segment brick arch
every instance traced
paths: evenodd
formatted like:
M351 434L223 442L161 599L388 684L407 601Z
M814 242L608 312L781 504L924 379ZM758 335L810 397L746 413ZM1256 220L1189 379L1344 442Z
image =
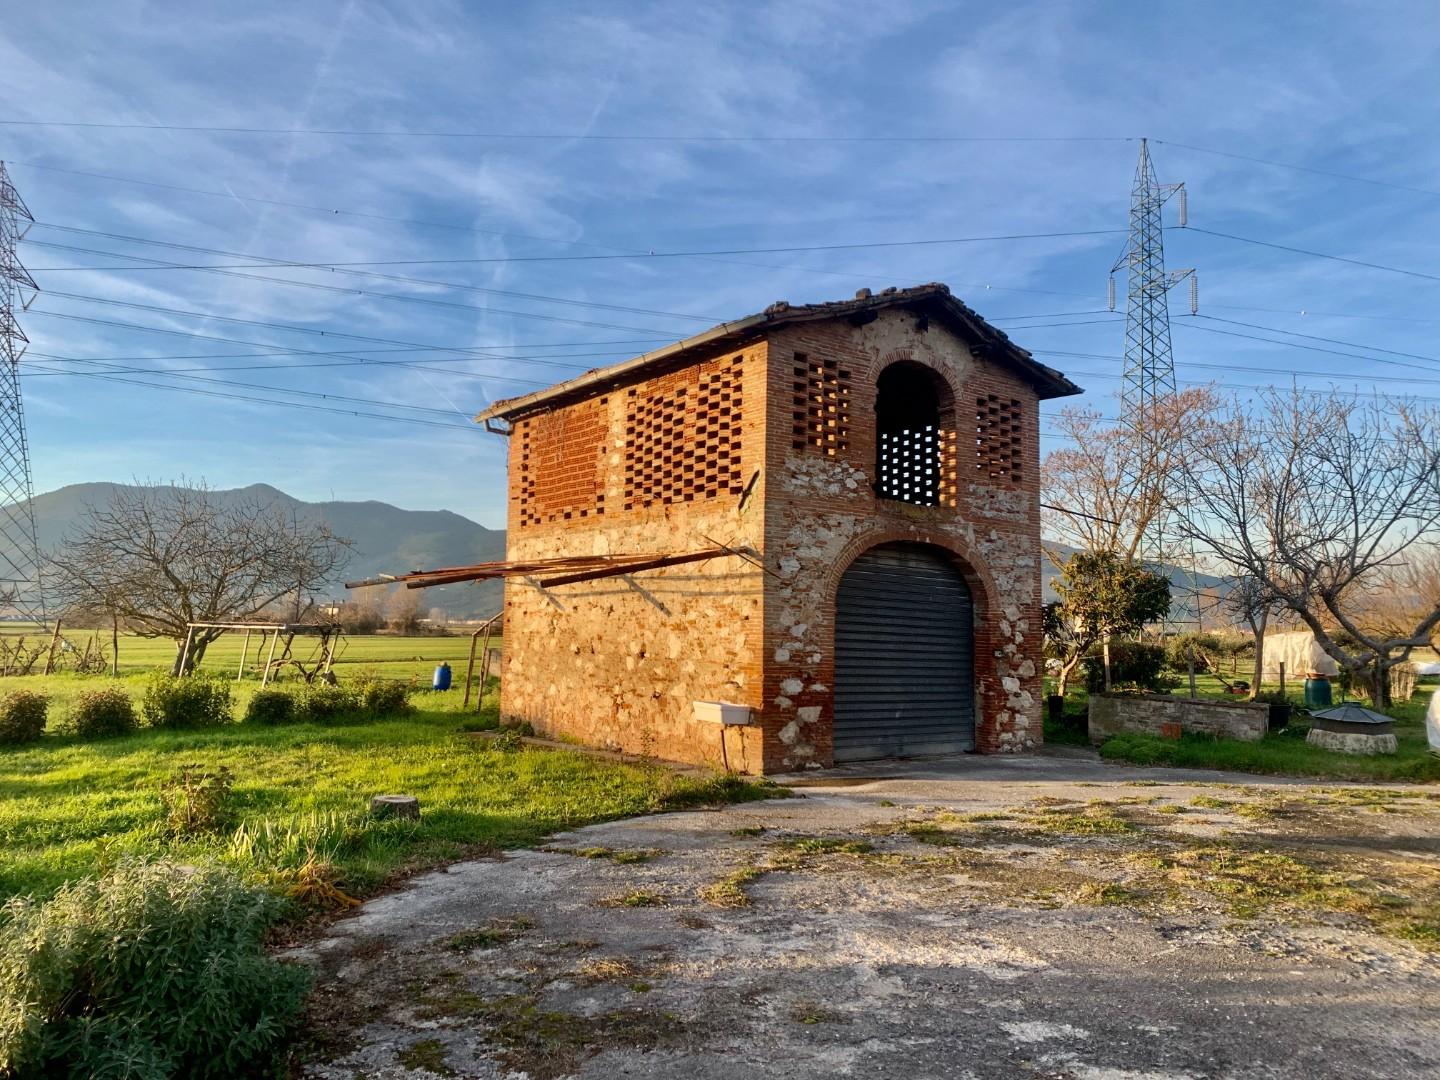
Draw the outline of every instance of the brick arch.
M904 362L923 367L933 375L944 388L946 394L942 396L942 406L954 404L958 399L958 389L955 373L944 368L923 352L918 356L910 348L898 348L872 358L866 367L856 373L857 377L872 388L883 371L894 364Z
M999 751L1007 698L1003 685L999 655L1002 642L997 626L1000 616L999 593L985 560L974 547L952 534L918 525L909 528L893 525L869 531L850 540L828 568L822 580L824 600L823 612L825 628L822 648L827 661L826 681L834 686L835 628L838 590L842 576L862 553L886 543L905 542L929 545L946 552L971 591L974 608L974 676L977 699L976 722L976 750L984 754ZM833 725L833 703L827 713Z

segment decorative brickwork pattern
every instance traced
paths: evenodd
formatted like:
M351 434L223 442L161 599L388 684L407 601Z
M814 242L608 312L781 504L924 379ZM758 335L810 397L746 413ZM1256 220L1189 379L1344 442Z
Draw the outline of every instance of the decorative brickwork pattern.
M607 431L607 398L598 398L518 422L514 433L519 451L518 474L519 523L522 527L604 514L604 495L599 468L605 448Z
M626 510L713 498L721 494L738 494L743 490L741 466L742 434L742 356L700 365L651 383L643 394L639 388L628 391L626 421L624 506Z
M919 429L877 433L879 441L877 491L882 498L893 499L918 505L935 505L939 504L940 468L939 435L935 425L927 425Z
M975 467L978 474L992 481L1007 484L1019 483L1024 454L1022 436L1023 407L1019 400L992 394L976 397L976 450Z
M794 357L793 404L793 448L799 450L810 449L833 458L848 451L850 439L851 374L834 360L810 360L804 353L795 353Z

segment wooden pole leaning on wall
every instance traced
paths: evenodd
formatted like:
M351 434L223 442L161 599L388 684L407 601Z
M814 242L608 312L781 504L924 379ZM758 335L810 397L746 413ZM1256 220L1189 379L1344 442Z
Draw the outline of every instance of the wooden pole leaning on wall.
M270 678L274 654L279 637L278 629L271 634L270 648L268 653L264 672L262 676L262 689L266 687Z
M471 694L471 686L475 663L476 648L478 639L484 628L482 627L475 630L471 635L465 680L465 688L462 709L468 708Z
M61 620L57 617L51 640L46 665L43 674L48 675L52 674L54 670L56 650L60 639L61 629Z
M242 650L236 678L237 682L243 680L244 671L248 653L248 648L251 632L248 628L245 632L242 644Z
M183 676L187 674L187 662L189 657L192 639L194 634L194 626L187 628L187 633L181 653L179 665L178 675Z

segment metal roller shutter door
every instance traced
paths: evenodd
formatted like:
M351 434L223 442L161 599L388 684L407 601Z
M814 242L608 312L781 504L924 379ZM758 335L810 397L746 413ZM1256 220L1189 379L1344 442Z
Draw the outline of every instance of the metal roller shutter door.
M834 754L837 761L958 752L974 748L973 606L969 588L945 553L925 545L891 544L866 551L847 569L838 588L836 617Z

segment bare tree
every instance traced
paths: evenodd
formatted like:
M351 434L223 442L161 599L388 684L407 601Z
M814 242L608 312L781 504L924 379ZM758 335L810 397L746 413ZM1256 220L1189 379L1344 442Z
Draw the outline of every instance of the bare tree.
M105 506L88 506L50 561L50 575L60 603L103 610L142 636L172 638L178 647L173 671L180 672L183 643L190 623L243 620L283 604L288 613L304 610L298 598L309 598L335 574L348 556L349 541L336 536L325 523L303 520L291 511L252 497L222 498L202 484L192 487L149 484L117 488ZM220 631L196 631L186 668L193 668Z
M1440 596L1418 604L1399 621L1381 625L1365 617L1367 602L1377 585L1406 561L1407 554L1435 543L1440 525L1440 415L1401 399L1355 399L1339 393L1323 394L1268 389L1249 402L1234 398L1209 414L1192 417L1174 464L1186 495L1173 506L1180 533L1293 613L1343 669L1372 683L1376 704L1388 703L1389 670L1432 641L1440 622Z
M1099 413L1084 409L1065 409L1052 421L1066 443L1046 456L1042 471L1046 530L1056 540L1089 552L1111 552L1125 559L1136 559L1149 529L1171 506L1175 460L1184 442L1184 429L1191 415L1211 413L1217 400L1209 388L1193 388L1157 400L1143 428L1104 422Z
M1252 575L1245 575L1238 578L1220 602L1221 609L1246 625L1255 639L1254 668L1249 697L1253 701L1260 692L1264 668L1264 638L1269 620L1285 611L1284 604L1272 593L1263 580Z

